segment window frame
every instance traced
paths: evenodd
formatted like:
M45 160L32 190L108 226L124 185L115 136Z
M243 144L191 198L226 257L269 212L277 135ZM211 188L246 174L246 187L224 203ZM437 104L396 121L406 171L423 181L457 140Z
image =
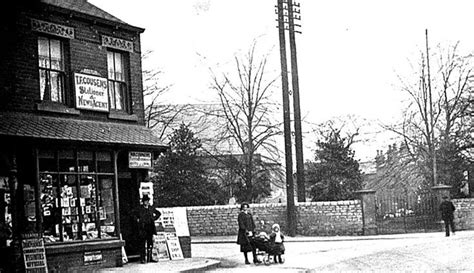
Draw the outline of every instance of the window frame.
M129 57L128 53L108 48L107 51L107 71L108 93L110 109L112 111L130 113L130 98L131 98L129 85L130 81L129 77L130 73L129 68L130 67L128 63ZM117 108L116 83L120 86L123 91L123 94L121 94L122 102L121 109ZM122 75L122 79L117 79L117 69L116 67L117 55L120 56ZM109 54L113 54L113 69L112 73L114 75L112 79L109 63ZM111 91L111 83L114 88Z
M37 60L37 67L39 84L39 96L41 102L49 103L53 103L65 105L69 105L70 95L67 90L68 90L68 65L67 56L66 52L68 47L68 40L59 38L55 36L45 35L38 35L36 40L37 52L38 55ZM52 68L52 60L53 56L52 51L52 41L59 41L60 65L60 69ZM52 100L52 94L51 73L57 73L59 79L61 80L60 85L61 90L57 94L59 100ZM42 39L46 40L48 44L48 56L40 55L40 40ZM44 57L48 58L49 67L42 66L39 58ZM41 85L42 78L41 73L43 72L46 74L45 78L44 91ZM44 99L46 93L47 95L48 93L49 99Z

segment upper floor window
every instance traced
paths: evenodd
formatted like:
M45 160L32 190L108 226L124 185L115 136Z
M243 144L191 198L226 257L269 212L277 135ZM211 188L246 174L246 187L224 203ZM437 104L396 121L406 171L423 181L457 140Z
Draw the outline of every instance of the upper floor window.
M38 37L38 53L39 67L40 89L40 96L42 101L50 101L62 103L65 103L65 99L64 80L65 76L64 53L64 44L59 40L46 37Z
M110 104L110 109L118 110L127 111L128 101L126 78L125 61L124 54L117 52L111 51L107 51L108 71L108 84Z

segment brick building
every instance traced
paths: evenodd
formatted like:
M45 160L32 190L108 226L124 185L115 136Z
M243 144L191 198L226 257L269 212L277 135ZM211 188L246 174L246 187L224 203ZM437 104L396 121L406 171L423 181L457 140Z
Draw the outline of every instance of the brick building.
M139 184L146 179L154 157L167 147L144 126L144 107L142 89L140 35L145 29L132 26L83 0L10 1L11 7L2 9L0 29L2 47L0 58L0 252L1 258L0 269L20 269L33 264L25 264L20 246L25 234L34 234L43 238L48 271L87 270L99 267L121 266L121 247L125 245L128 255L137 255L136 228L132 213L139 204Z

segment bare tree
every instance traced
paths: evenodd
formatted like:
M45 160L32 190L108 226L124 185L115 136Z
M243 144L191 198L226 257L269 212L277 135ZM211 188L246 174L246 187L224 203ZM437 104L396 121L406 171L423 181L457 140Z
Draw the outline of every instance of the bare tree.
M469 153L473 148L472 122L473 78L473 55L462 56L458 52L458 43L447 50L438 47L439 53L433 55L421 53L421 60L417 74L416 83L412 84L408 81L401 78L402 90L409 95L409 103L405 109L403 121L399 125L384 126L401 136L407 153L411 159L411 163L415 162L426 181L426 186L432 185L436 182L456 186L461 180L462 172L467 161L473 159L469 157ZM434 58L437 62L430 72L429 60Z
M275 161L278 159L279 153L274 137L281 134L281 124L274 119L277 106L271 97L276 77L266 77L267 54L260 59L256 57L256 43L254 42L247 54L243 56L235 56L235 71L231 73L222 72L219 76L211 70L212 78L212 88L217 92L219 99L219 108L211 114L222 119L219 137L215 143L234 143L243 156L244 163L242 170L239 174L244 182L246 196L251 201L255 199L254 183L259 175L259 170L255 156L258 152Z
M154 130L162 140L166 137L166 132L176 128L169 128L172 124L176 123L178 115L186 111L190 106L186 104L167 104L162 101L161 100L164 94L170 90L170 85L162 85L160 78L163 72L157 69L144 69L142 73L143 77L143 90L145 109L144 108L146 126ZM148 51L143 54L142 58L146 60L150 55L152 51Z

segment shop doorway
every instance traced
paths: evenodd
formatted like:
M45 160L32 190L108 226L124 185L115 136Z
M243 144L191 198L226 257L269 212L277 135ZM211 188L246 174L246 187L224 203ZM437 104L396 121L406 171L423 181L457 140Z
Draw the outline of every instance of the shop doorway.
M120 217L120 221L122 237L126 244L125 246L125 250L128 257L130 259L138 258L139 256L137 235L136 232L138 229L138 224L136 223L134 215L139 205L139 200L138 187L136 181L133 180L130 174L127 178L123 173L121 173L118 180L119 188L119 197Z

